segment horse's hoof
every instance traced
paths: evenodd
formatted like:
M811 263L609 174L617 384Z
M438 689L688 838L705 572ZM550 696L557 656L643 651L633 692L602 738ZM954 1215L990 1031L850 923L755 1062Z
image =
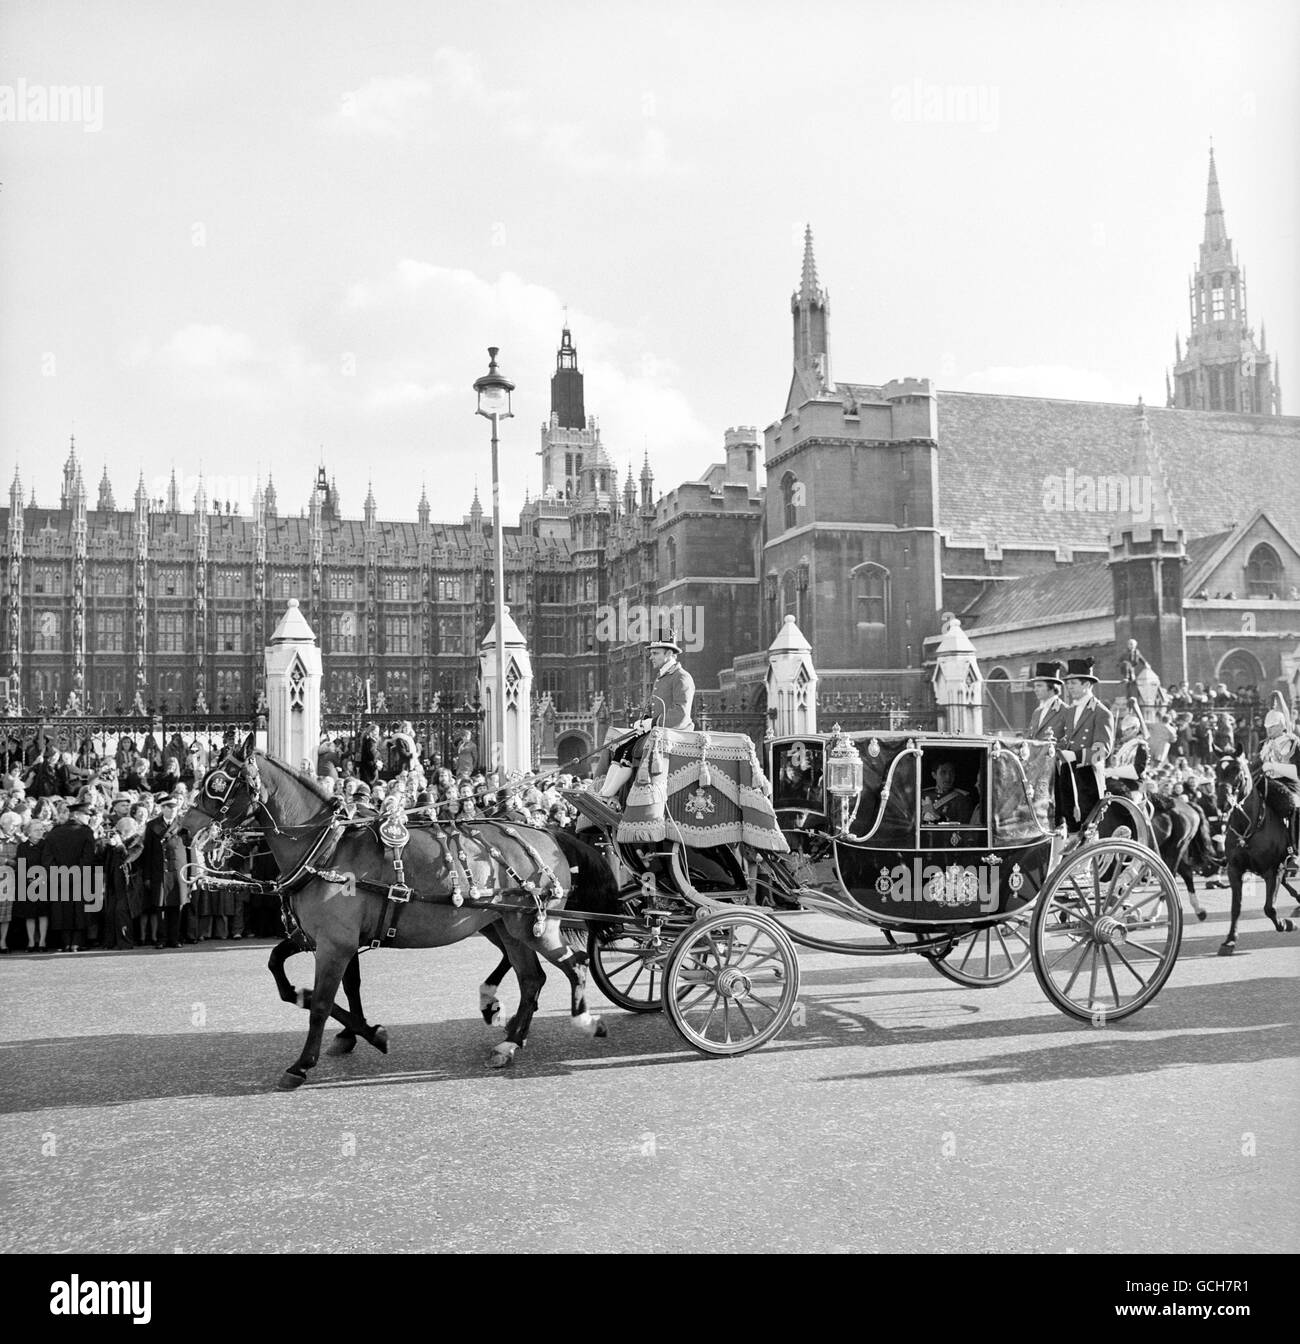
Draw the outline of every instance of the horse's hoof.
M371 1044L383 1054L388 1054L389 1037L385 1028L380 1025L375 1026L369 1039Z
M1288 933L1295 931L1295 925L1291 919L1285 919L1281 921L1281 927L1280 931Z
M1235 949L1235 944L1225 943L1219 947L1217 954L1222 957L1234 955Z
M512 1042L504 1042L495 1047L488 1057L488 1066L494 1069L501 1069L509 1067L513 1064L518 1046Z
M499 1003L485 1006L481 1009L481 1013L486 1026L491 1028L497 1025L501 1016L501 1007Z
M334 1041L328 1048L327 1053L332 1056L337 1056L349 1054L354 1050L357 1042L355 1034L345 1031L341 1031L336 1036Z
M284 1091L294 1090L302 1085L306 1080L306 1074L297 1073L290 1069L285 1071L277 1083L277 1090Z

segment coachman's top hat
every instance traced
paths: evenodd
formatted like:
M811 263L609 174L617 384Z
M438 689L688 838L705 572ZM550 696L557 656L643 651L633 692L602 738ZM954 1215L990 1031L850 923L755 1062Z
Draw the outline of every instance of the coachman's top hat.
M1073 679L1097 683L1100 679L1093 673L1094 661L1091 657L1068 659L1065 675L1065 680Z
M1063 683L1064 665L1058 661L1040 661L1035 664L1031 681L1044 681L1060 689Z
M662 636L657 640L651 641L648 646L649 650L659 649L669 651L677 655L681 655L681 648L675 641L675 631L670 627L666 637Z

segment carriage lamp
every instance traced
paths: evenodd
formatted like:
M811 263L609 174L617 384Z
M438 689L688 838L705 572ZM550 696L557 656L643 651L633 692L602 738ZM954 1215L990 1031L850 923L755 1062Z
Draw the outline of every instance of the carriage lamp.
M841 834L847 832L853 808L863 786L863 765L859 754L849 738L836 723L833 727L825 768L826 786L828 793L839 801L839 830Z

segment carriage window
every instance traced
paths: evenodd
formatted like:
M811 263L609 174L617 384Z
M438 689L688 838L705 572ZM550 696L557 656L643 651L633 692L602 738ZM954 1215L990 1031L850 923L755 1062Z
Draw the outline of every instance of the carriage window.
M984 771L986 758L985 748L950 747L946 746L926 747L922 763L922 780L919 806L921 830L924 842L931 845L980 844L986 836L985 791Z
M824 746L818 741L798 741L773 747L773 793L774 807L808 809L821 811L825 808L822 787Z
M1007 751L999 752L992 761L993 780L992 835L993 844L1025 843L1039 839L1051 831L1054 821L1054 754L1050 743L1028 743L1029 757L1023 760Z

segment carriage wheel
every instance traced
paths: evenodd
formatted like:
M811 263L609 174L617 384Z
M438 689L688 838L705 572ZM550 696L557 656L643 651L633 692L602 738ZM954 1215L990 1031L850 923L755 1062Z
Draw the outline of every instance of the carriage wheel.
M634 1013L653 1013L661 1010L664 967L678 931L670 927L662 930L657 941L649 930L639 926L627 926L603 941L599 931L592 929L588 939L587 948L591 975L603 995L618 1007Z
M1127 1017L1148 1004L1165 984L1177 959L1182 935L1182 910L1174 880L1157 855L1133 841L1104 840L1078 849L1050 874L1033 912L1031 939L1035 974L1046 996L1065 1014L1100 1025Z
M799 992L799 963L793 942L781 927L762 914L729 910L712 913L692 924L675 944L666 965L664 1003L675 1028L696 1050L709 1055L740 1055L763 1044L781 1032L794 1012Z
M1030 932L1031 912L1025 909L996 924L978 929L957 939L948 950L928 958L940 974L960 985L975 988L987 988L1007 983L1025 970L1033 958Z

